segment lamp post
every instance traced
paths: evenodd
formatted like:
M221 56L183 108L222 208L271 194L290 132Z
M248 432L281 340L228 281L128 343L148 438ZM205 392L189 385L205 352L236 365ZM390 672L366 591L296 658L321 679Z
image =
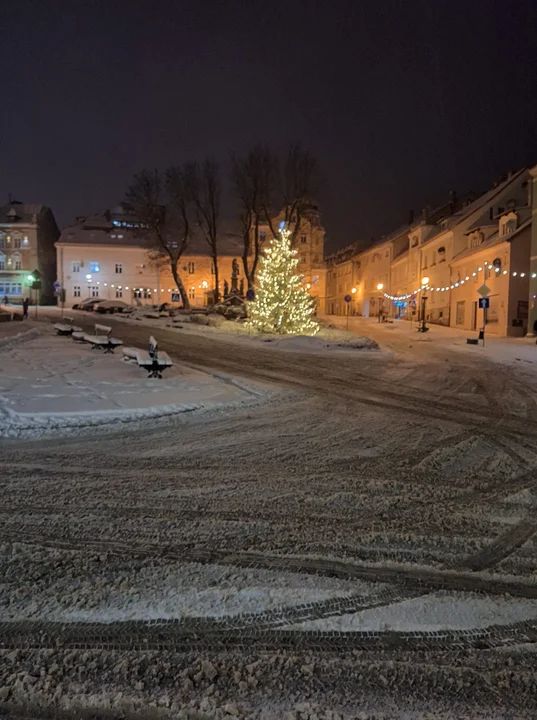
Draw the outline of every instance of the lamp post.
M425 291L429 283L429 277L424 276L421 281L422 290L421 299L421 332L425 332L429 330L426 325L426 319L425 315L427 296L425 295Z
M383 297L382 293L383 287L383 283L378 283L377 288L378 293L379 291L378 306L378 321L380 324L381 320L381 311L383 303Z

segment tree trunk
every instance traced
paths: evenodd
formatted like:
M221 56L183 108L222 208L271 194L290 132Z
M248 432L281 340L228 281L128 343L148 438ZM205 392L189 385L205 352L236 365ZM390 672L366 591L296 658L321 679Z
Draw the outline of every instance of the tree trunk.
M250 240L250 229L244 231L243 236L243 250L242 259L244 272L247 282L248 289L251 289L253 286L250 270L248 266L248 259Z
M190 302L185 288L177 270L177 265L172 266L172 273L183 303L183 308L189 310L191 306L190 307Z
M218 259L217 254L215 249L212 256L212 260L214 268L214 302L218 303L220 298L219 285L219 278Z

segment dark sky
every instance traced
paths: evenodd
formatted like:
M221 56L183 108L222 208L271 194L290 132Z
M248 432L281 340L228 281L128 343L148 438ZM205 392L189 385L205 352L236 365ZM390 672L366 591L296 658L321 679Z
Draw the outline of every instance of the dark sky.
M226 164L232 151L241 152L260 139L279 147L297 139L313 151L322 166L325 182L320 201L332 248L390 231L407 219L408 209L445 201L450 190L482 190L506 170L537 162L537 6L536 0L328 0L324 1L192 0L62 0L4 0L0 7L1 143L0 200L11 191L18 199L51 205L61 226L70 223L76 214L88 214L117 204L133 171L213 154Z

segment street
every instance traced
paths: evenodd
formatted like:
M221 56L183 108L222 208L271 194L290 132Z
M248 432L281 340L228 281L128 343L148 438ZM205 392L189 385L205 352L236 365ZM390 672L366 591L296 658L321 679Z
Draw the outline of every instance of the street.
M385 352L308 355L239 345L221 338L127 324L113 319L114 335L143 348L150 332L178 364L275 385L279 394L244 408L216 410L75 437L3 442L0 466L2 489L0 536L4 576L0 590L0 700L15 709L24 698L39 705L45 698L67 708L78 704L128 712L153 705L165 712L184 710L239 716L340 717L376 711L380 717L425 717L425 711L447 718L454 709L463 717L531 718L537 713L536 673L537 605L534 498L536 480L537 374L427 342L416 342L370 327ZM94 318L78 314L76 319L89 327Z

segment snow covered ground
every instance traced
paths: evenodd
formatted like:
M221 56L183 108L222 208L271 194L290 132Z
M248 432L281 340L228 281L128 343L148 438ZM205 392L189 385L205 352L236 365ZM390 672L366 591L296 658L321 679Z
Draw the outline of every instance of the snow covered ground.
M492 364L482 356L450 350L447 343L412 338L393 328L365 326L361 334L375 338L392 352L322 352L308 359L303 348L288 353L275 343L231 339L212 329L154 329L165 350L182 360L164 383L199 383L185 366L206 367L215 377L240 378L238 390L261 387L263 402L227 401L220 412L181 414L155 423L125 425L122 431L26 441L3 440L0 464L0 703L32 703L68 710L80 705L115 712L155 709L171 720L196 712L212 718L359 718L463 718L531 720L537 716L537 563L534 506L537 495L535 380L513 364ZM143 395L151 389L135 367L75 345L80 372L92 377L94 363L105 361L83 395L80 380L51 350L51 342L70 353L70 340L34 333L2 347L16 398L33 412L36 394L59 394L56 383L74 379L65 401L79 393L85 408L116 399L113 410L126 411L138 387ZM149 329L140 321L118 322L113 332L130 344L143 343ZM38 364L33 357L42 342L47 361ZM109 393L101 369L110 371L114 393ZM265 402L267 388L278 394Z
M537 601L528 600L524 601L503 597L490 598L460 593L430 594L420 598L405 600L397 604L329 618L301 623L291 626L292 629L310 631L317 630L326 631L351 632L355 631L364 632L395 631L399 632L482 629L490 626L506 624L537 618Z
M162 417L204 408L240 403L260 397L269 390L259 384L242 382L231 377L217 376L185 367L178 363L164 372L163 379L148 379L146 371L122 359L121 348L113 354L104 354L88 345L75 343L71 338L57 336L51 325L29 322L25 323L7 323L0 327L0 351L2 355L2 373L0 379L0 437L28 437L61 430L65 431Z

